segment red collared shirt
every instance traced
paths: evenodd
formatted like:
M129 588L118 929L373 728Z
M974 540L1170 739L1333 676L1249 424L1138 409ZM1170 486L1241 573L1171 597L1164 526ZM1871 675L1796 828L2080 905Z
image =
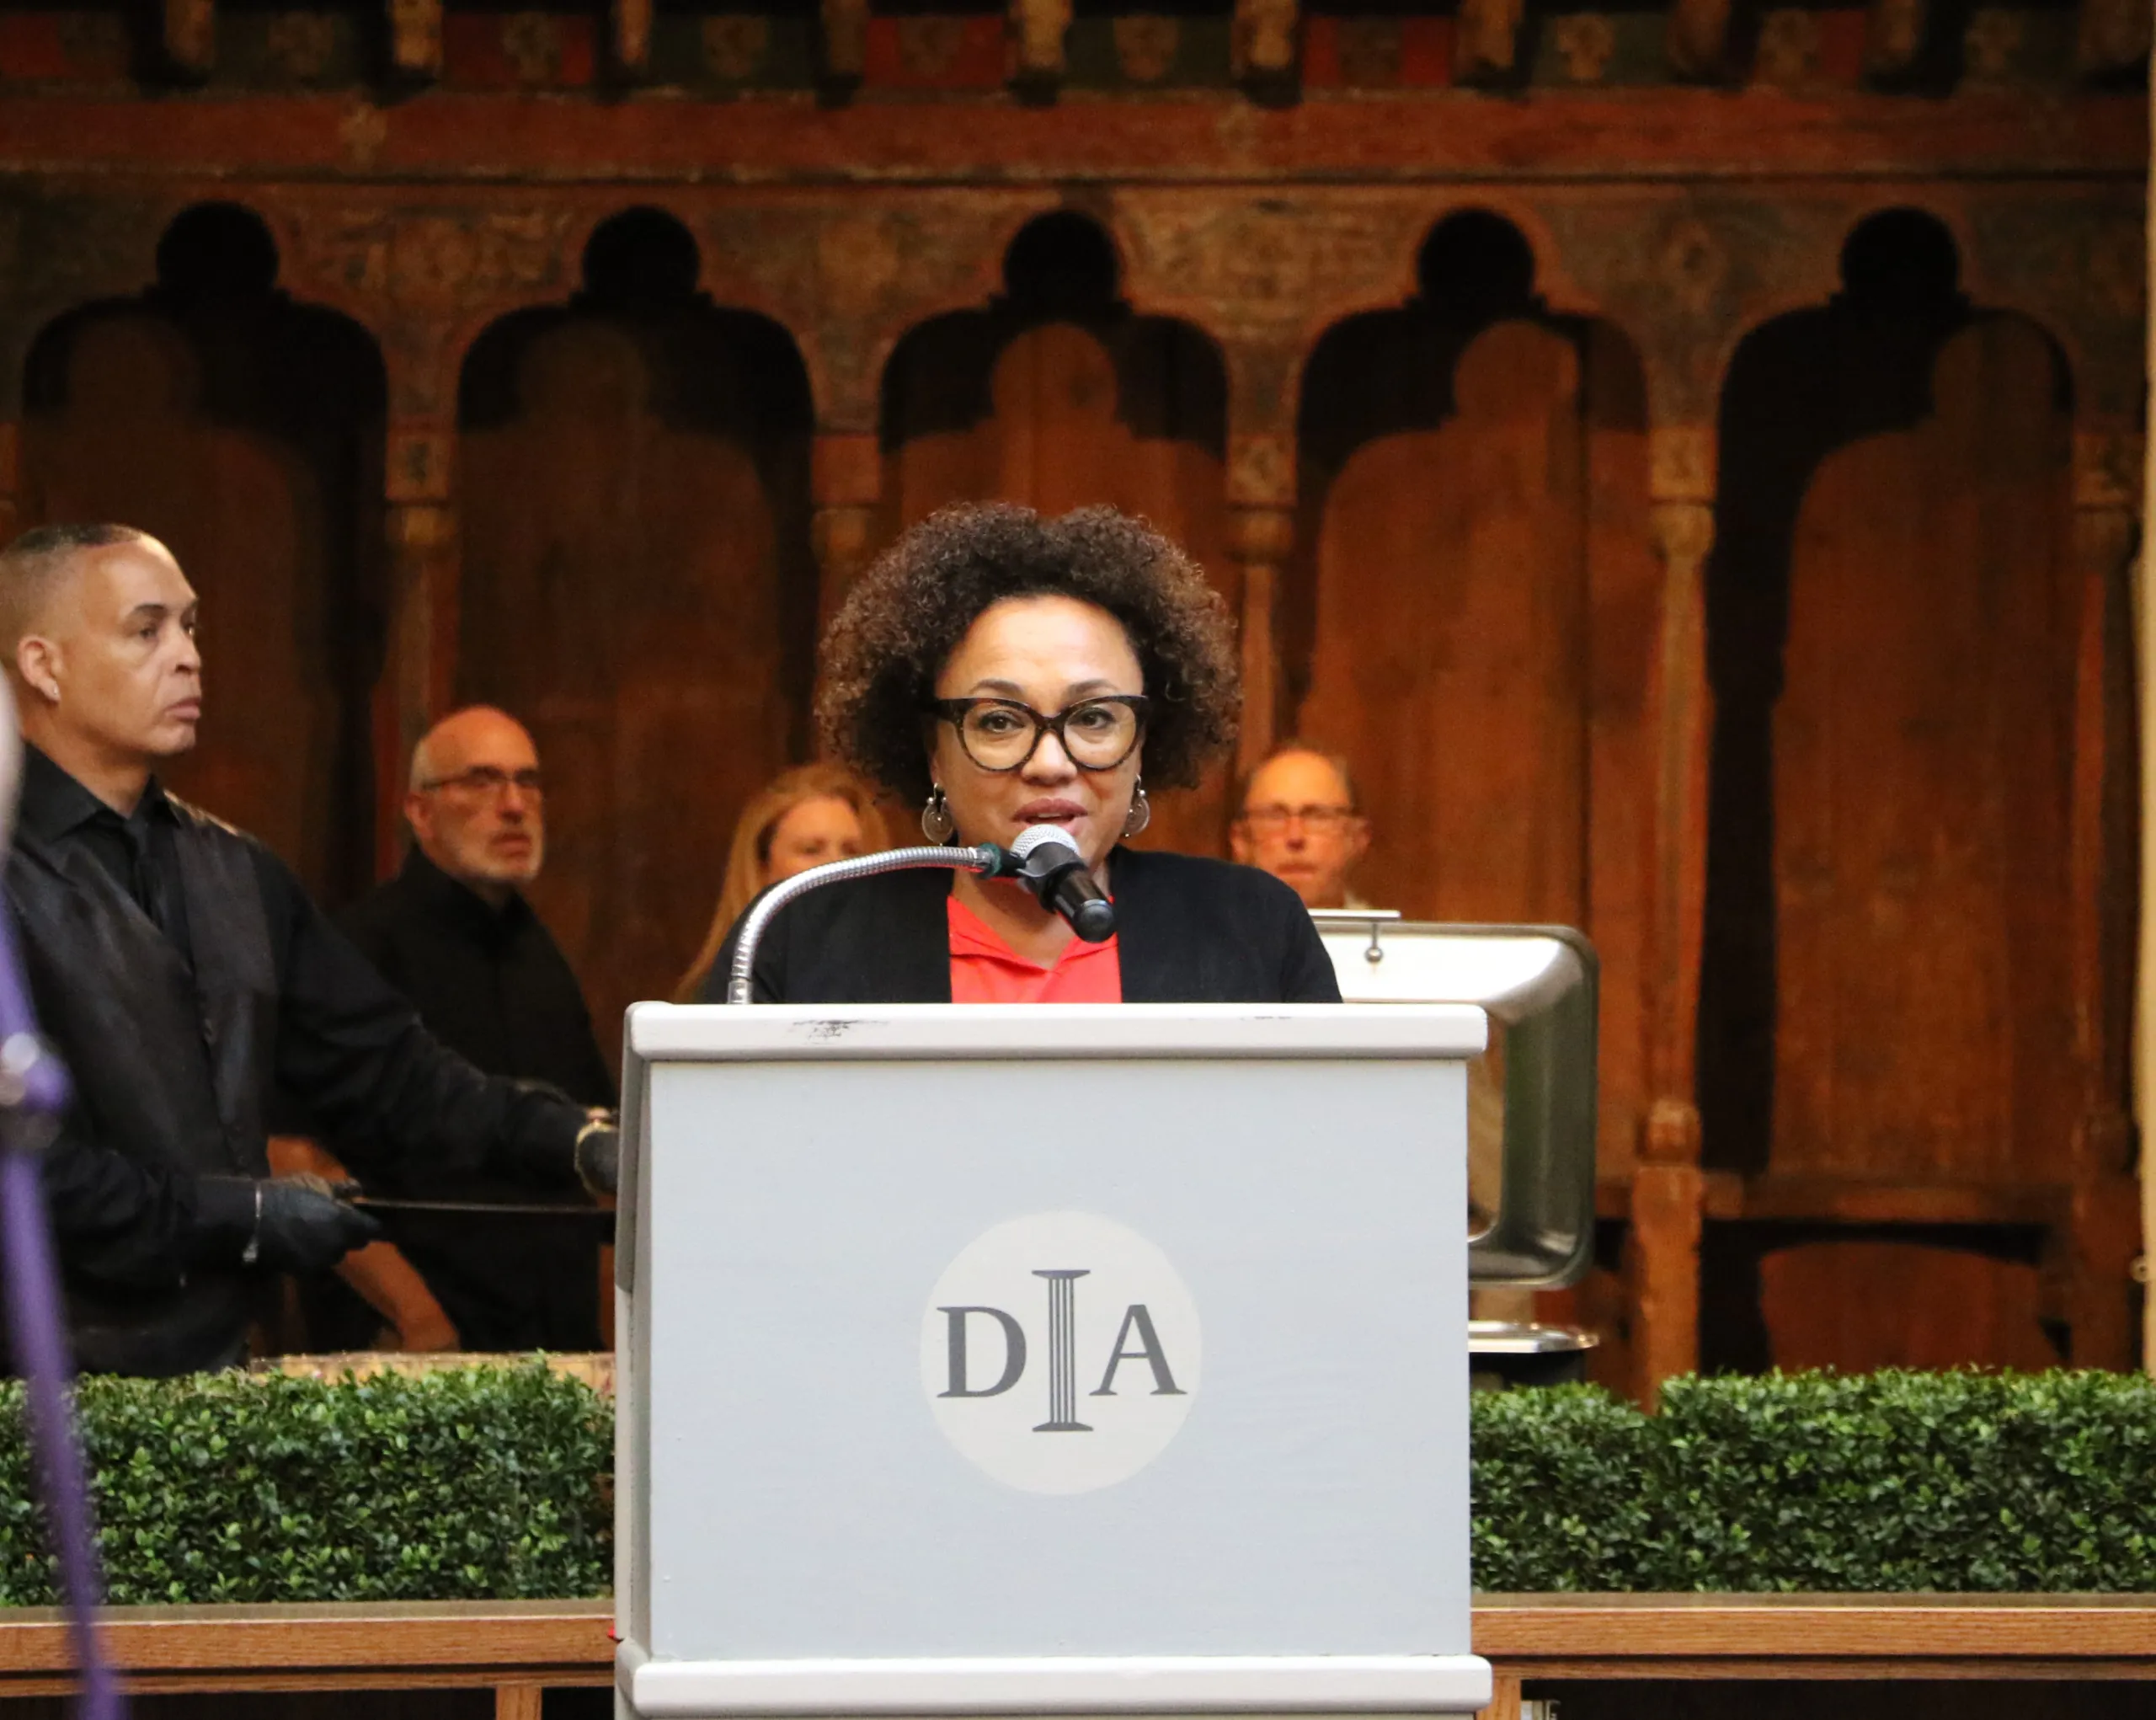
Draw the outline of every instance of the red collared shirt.
M947 899L952 1001L957 1003L1115 1003L1123 1001L1118 937L1095 945L1074 937L1055 964L1044 968L1015 952L954 894Z

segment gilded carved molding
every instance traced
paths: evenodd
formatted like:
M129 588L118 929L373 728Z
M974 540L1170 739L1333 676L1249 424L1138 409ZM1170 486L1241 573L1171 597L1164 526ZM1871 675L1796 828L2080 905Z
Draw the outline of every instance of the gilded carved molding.
M1074 16L1073 0L1008 0L1007 19L1013 81L1022 85L1051 85L1062 80L1067 70L1066 40Z
M446 504L452 500L456 435L451 429L439 425L416 428L392 424L388 433L384 478L386 499L393 504Z
M654 8L653 0L611 0L611 48L614 63L620 71L638 76L648 70Z
M1325 329L1344 317L1411 299L1419 248L1436 222L1461 206L1493 207L1520 226L1537 251L1537 290L1555 311L1604 318L1632 340L1647 371L1657 425L1711 424L1727 362L1744 334L1780 313L1828 302L1839 289L1838 256L1850 229L1878 209L1921 201L1961 237L1964 287L1977 307L2030 315L2068 349L2084 425L2130 423L2142 396L2144 243L2137 188L2036 184L1994 188L1865 186L1844 191L1546 186L1473 195L1463 188L1301 187L1262 194L1126 185L1096 206L1123 259L1122 296L1139 312L1181 318L1220 343L1230 365L1240 432L1290 435L1299 369ZM702 250L704 289L715 302L770 315L801 349L825 428L867 433L876 425L883 363L907 330L944 312L982 306L1001 290L1004 250L1027 219L1059 205L1054 190L979 186L836 195L787 187L670 196ZM521 305L562 302L578 286L584 234L623 200L600 188L499 195L477 187L446 205L438 187L341 194L326 187L265 187L248 195L279 235L285 290L357 316L382 339L400 411L424 418L452 400L456 347L490 318ZM187 199L66 191L20 179L0 187L0 312L12 326L17 358L42 323L75 304L139 291L152 278L157 238Z
M1675 0L1669 14L1665 35L1666 51L1673 70L1678 77L1694 82L1711 83L1721 80L1728 72L1731 0Z
M1460 0L1454 48L1455 71L1463 81L1470 83L1509 82L1519 71L1520 35L1525 15L1525 0Z
M1184 316L1225 339L1305 327L1329 307L1383 303L1401 296L1412 277L1412 256L1422 235L1402 223L1400 211L1378 204L1339 204L1316 195L1252 198L1131 194L1118 196L1113 217L1125 254L1127 296L1146 309Z
M443 0L387 0L392 64L396 72L408 77L432 79L440 77L443 65Z
M868 12L867 0L819 0L819 70L825 79L848 84L862 77L865 69Z
M2126 512L2137 516L2142 510L2145 478L2145 438L2130 430L2077 430L2073 446L2074 502L2078 510Z
M1289 77L1294 71L1298 59L1301 24L1299 0L1235 0L1230 31L1230 73L1240 81L1268 81Z
M1835 291L1845 211L1765 195L1750 198L1700 193L1645 206L1626 200L1553 201L1544 210L1559 270L1601 315L1626 334L1639 349L1648 377L1652 419L1658 424L1712 423L1726 363L1743 331L1781 309L1822 302Z
M2143 403L2147 291L2145 214L2138 189L2082 195L2048 189L1974 200L1967 219L1970 256L1965 260L1965 278L1978 303L2026 313L2067 346L2073 366L2077 417L2123 423L2137 419Z
M563 293L574 277L576 260L566 249L583 223L567 209L404 208L364 204L294 211L283 225L294 243L284 263L287 284L322 283L339 301L364 300L400 312L453 312Z
M201 77L211 72L216 62L216 18L214 0L164 0L163 9L163 41L166 55L176 69L190 77Z
M787 200L761 206L732 205L708 213L694 228L704 256L704 286L716 301L763 312L787 328L809 369L820 425L833 430L869 430L878 423L883 368L891 350L909 329L939 313L979 306L1001 288L1002 257L1011 238L1027 219L1054 205L1047 195L943 195L869 208L859 200Z

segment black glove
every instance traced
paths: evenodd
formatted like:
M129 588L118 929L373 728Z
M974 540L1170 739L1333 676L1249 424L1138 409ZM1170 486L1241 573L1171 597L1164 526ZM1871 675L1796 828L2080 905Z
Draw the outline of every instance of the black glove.
M309 1274L329 1268L350 1251L379 1237L382 1226L372 1216L334 1198L324 1180L312 1177L291 1177L256 1182L253 1188L258 1199L256 1226L244 1258L286 1272Z
M574 1168L587 1190L595 1196L614 1194L618 1191L620 1141L618 1130L611 1120L595 1119L577 1138L574 1152Z

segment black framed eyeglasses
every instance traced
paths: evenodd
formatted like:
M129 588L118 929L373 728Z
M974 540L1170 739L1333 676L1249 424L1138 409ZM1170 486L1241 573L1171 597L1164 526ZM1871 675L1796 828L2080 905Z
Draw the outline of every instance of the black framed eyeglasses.
M544 781L539 770L533 767L510 772L497 767L483 765L470 767L462 772L424 782L419 787L426 791L453 789L475 795L499 795L512 785L528 796L542 796L544 792Z
M1107 695L1078 701L1054 716L1043 713L1020 702L988 697L931 701L926 709L956 729L962 749L974 764L988 772L1007 772L1022 768L1035 753L1043 734L1053 733L1074 766L1093 772L1112 770L1127 761L1143 737L1150 702L1143 695Z

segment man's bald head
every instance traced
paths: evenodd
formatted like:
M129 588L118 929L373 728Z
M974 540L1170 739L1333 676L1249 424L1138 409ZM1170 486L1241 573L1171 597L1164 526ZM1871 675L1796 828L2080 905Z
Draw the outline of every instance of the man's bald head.
M0 553L0 640L11 660L22 638L47 626L58 601L93 552L124 545L147 544L163 550L153 537L135 528L114 523L79 523L42 526L20 534Z
M1349 873L1367 851L1370 836L1369 823L1360 813L1355 785L1346 759L1305 742L1289 741L1278 747L1246 779L1230 838L1235 859L1259 868L1287 882L1311 909L1345 906L1349 893Z
M462 708L439 720L422 738L413 752L408 786L414 793L442 778L459 775L474 762L499 762L492 756L504 750L528 756L529 762L536 765L536 746L528 730L513 717L494 707L478 705Z
M26 532L0 552L0 628L8 645L4 659L18 693L24 736L118 810L131 809L155 765L193 747L202 707L202 665L195 639L198 597L171 552L155 538L133 528L108 524L45 526Z
M536 878L544 858L544 816L538 758L531 737L520 724L499 709L482 706L460 710L436 723L414 750L406 813L421 852L437 868L497 906L506 902L515 888Z

